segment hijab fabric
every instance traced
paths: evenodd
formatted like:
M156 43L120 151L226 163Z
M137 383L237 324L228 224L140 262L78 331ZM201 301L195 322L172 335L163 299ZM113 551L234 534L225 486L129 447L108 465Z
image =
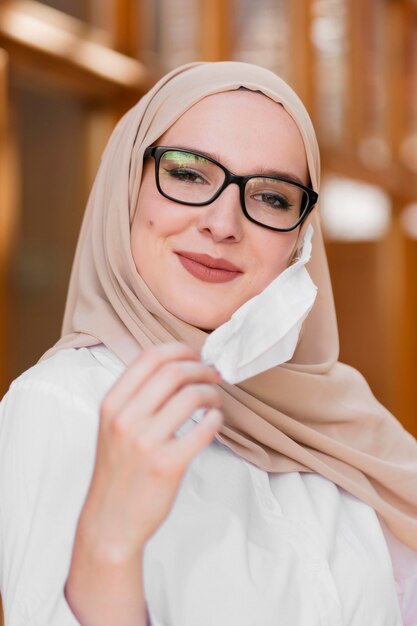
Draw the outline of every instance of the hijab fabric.
M236 385L220 384L225 421L216 438L241 457L268 472L306 471L319 473L374 508L400 540L417 550L417 442L373 396L364 378L354 369L338 361L339 345L332 291L318 214L315 209L300 231L300 242L309 223L314 226L313 251L308 270L319 291L316 301L304 324L296 351L291 361ZM144 349L152 345L178 340L200 350L208 334L180 320L161 306L137 272L130 248L130 226L137 206L144 150L155 142L185 111L206 96L243 87L261 92L283 106L298 126L304 143L312 187L318 192L320 177L319 151L313 126L301 101L288 85L269 70L241 62L191 63L178 68L163 77L118 123L105 150L88 203L80 235L71 277L61 339L43 358L62 348L89 346L102 342L127 365Z

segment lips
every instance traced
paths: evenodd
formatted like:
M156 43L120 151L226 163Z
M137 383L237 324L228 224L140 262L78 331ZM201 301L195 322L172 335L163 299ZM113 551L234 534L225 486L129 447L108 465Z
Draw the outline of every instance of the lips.
M184 268L194 277L206 282L219 283L228 282L235 279L243 273L237 266L222 258L215 258L208 255L185 251L175 251L177 257Z
M201 254L185 251L177 251L176 254L180 256L184 257L213 269L219 269L226 270L234 272L241 272L242 270L228 261L222 258L214 258L210 256L205 254Z

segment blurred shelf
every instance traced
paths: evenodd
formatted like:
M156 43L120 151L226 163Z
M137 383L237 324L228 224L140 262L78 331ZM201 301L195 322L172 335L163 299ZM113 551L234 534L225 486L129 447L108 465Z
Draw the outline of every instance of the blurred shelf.
M83 22L32 0L14 0L3 2L0 8L0 46L9 53L12 66L41 81L47 81L52 85L92 98L103 96L109 97L130 96L137 98L147 89L154 79L141 62L109 47L106 33Z

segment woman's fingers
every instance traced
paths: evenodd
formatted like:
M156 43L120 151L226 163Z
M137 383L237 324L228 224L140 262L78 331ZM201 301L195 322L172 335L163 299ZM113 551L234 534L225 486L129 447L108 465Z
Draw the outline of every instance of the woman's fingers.
M176 430L197 410L203 408L219 408L221 405L221 397L214 385L206 384L191 384L184 387L167 402L157 414L153 415L149 421L138 425L138 432L146 448L150 449L161 445L173 437Z
M173 439L159 449L158 453L153 455L152 470L156 475L167 476L177 476L182 474L197 454L208 445L212 441L222 424L224 419L223 414L219 409L209 409L205 414L202 420L198 423L186 433L177 439Z
M130 399L115 419L127 425L133 421L137 421L139 416L143 419L156 417L170 400L178 394L187 399L193 410L195 406L201 406L200 399L196 397L195 384L212 385L220 382L219 374L210 367L200 362L186 361L177 361L164 364L159 368L157 376L150 377ZM176 403L175 408L181 410L181 403ZM191 385L194 390L184 391Z
M153 347L144 351L133 364L126 368L126 369L107 394L101 406L101 414L104 419L110 419L119 414L131 398L152 375L162 366L171 361L178 361L182 360L193 361L198 361L200 357L197 352L185 345L180 343L170 343Z
M102 405L102 428L109 429L111 438L125 446L129 446L129 440L133 442L136 450L149 452L173 437L175 432L197 409L219 407L221 403L220 396L215 386L221 379L217 371L201 362L192 350L181 344L166 344L145 351L137 361L128 368L125 373L109 392Z

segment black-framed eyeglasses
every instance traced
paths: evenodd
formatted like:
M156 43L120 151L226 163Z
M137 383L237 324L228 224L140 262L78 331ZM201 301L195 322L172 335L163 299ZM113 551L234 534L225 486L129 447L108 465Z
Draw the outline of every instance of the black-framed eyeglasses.
M155 158L155 175L157 188L161 195L172 201L189 206L205 206L216 200L226 187L232 183L237 184L240 190L240 201L242 210L247 219L261 226L275 231L288 232L302 224L318 200L318 194L312 189L292 180L275 176L257 175L239 176L232 173L220 163L206 155L181 148L165 146L154 146L146 148L144 156Z

